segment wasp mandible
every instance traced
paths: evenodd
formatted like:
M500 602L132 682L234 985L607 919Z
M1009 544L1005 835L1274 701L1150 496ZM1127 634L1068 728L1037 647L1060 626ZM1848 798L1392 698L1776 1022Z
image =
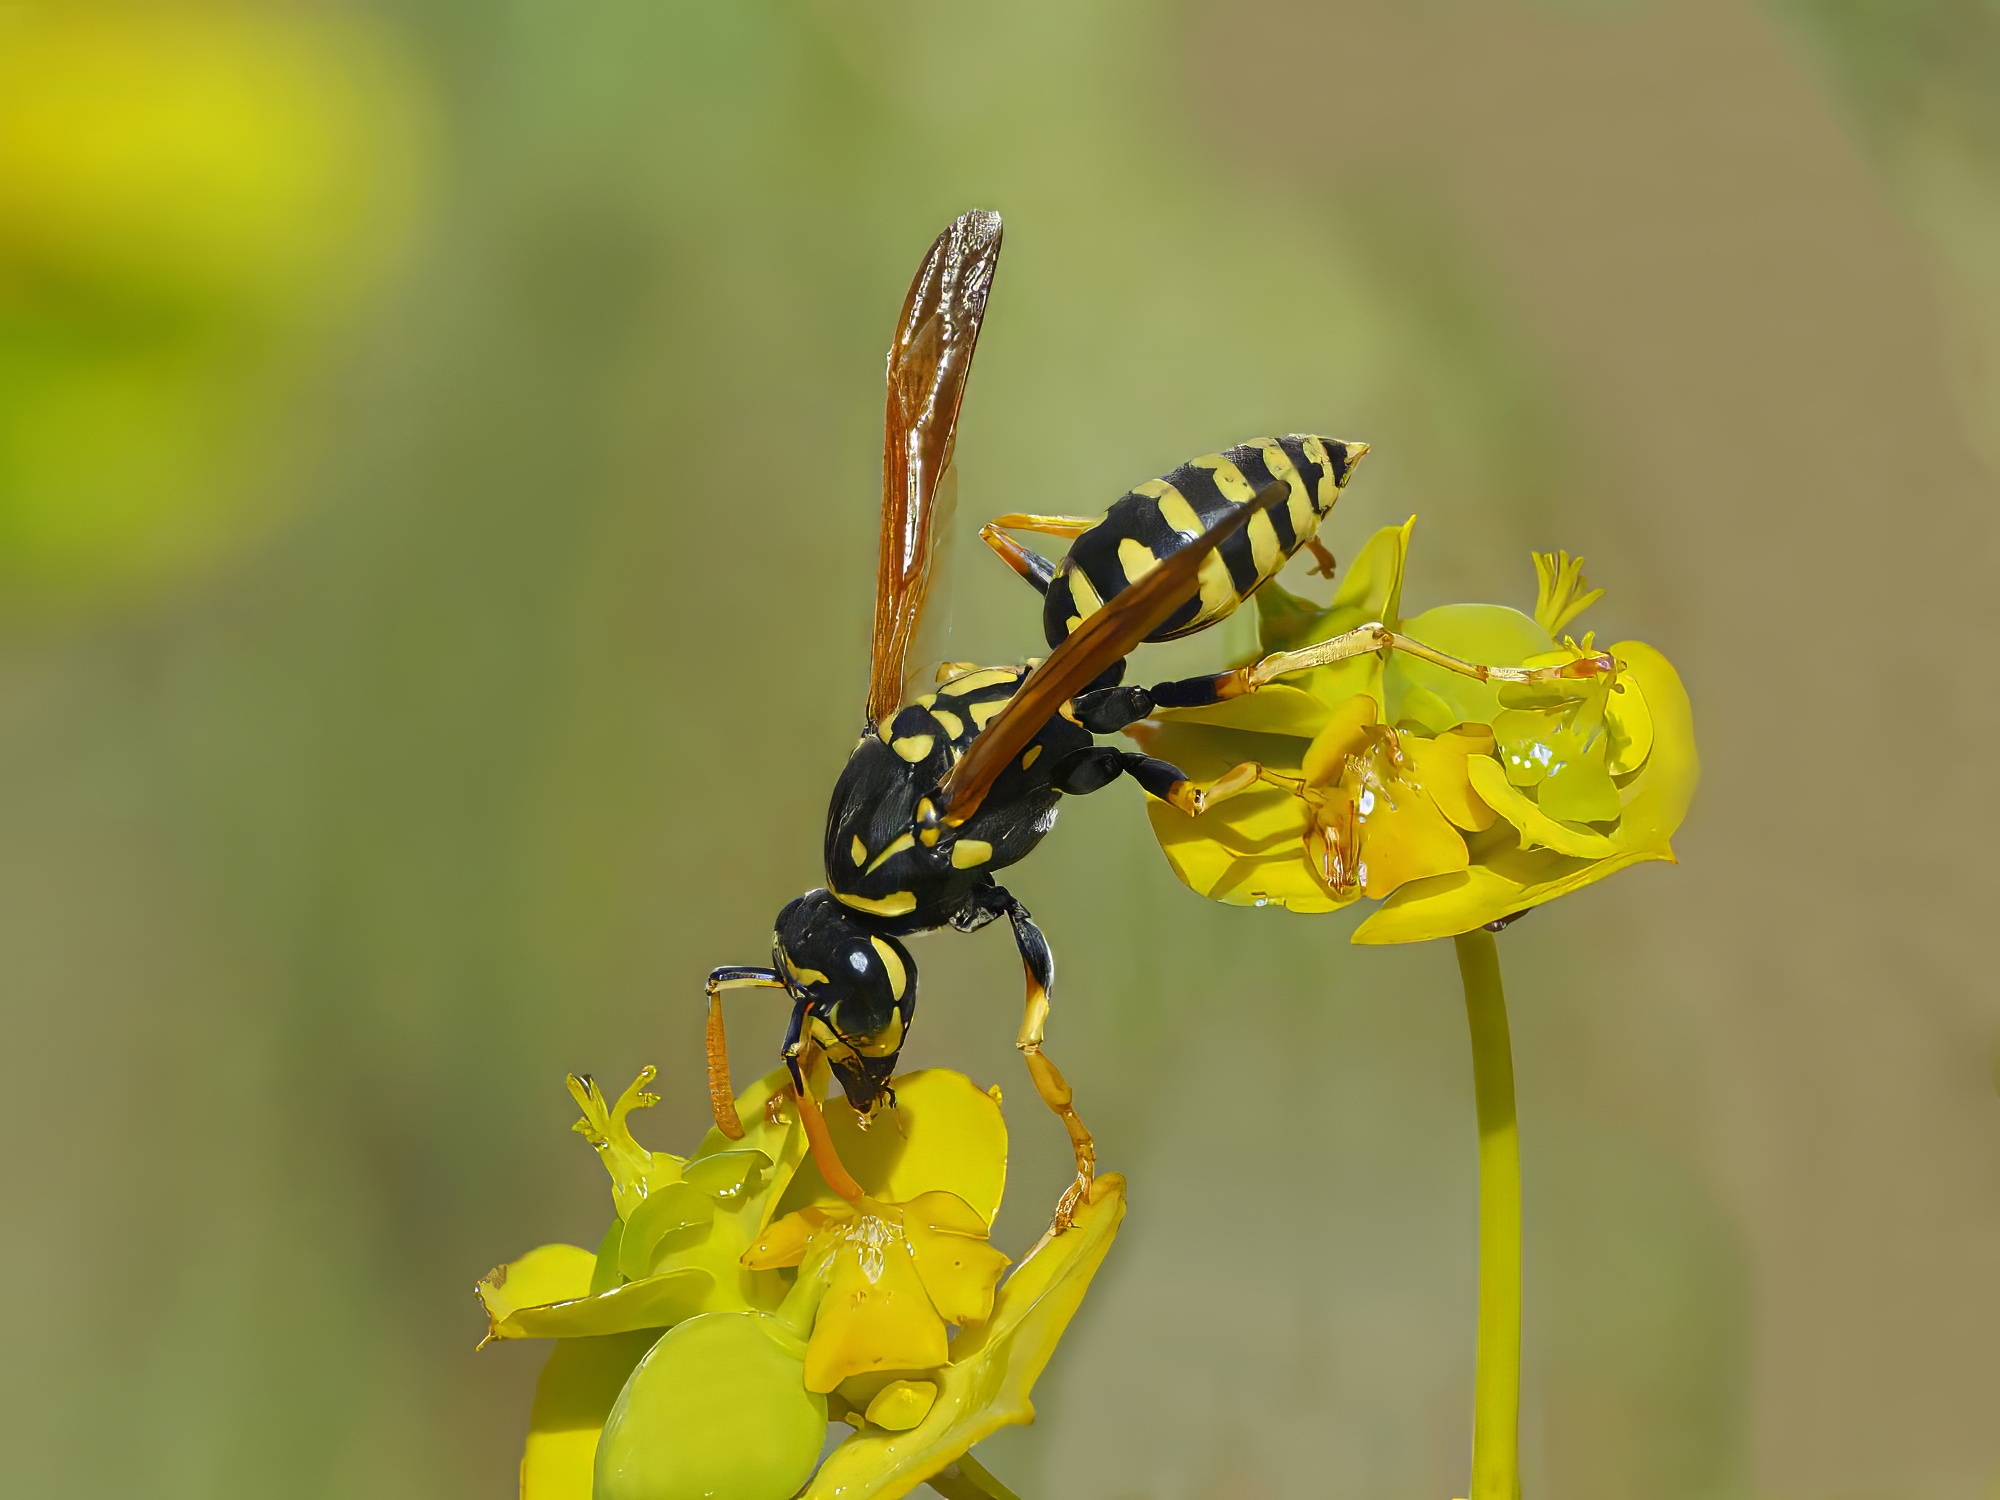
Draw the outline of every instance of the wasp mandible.
M1202 789L1168 762L1095 742L1165 707L1201 706L1251 691L1282 674L1395 646L1476 676L1535 681L1546 670L1473 667L1373 625L1236 670L1144 687L1122 685L1126 656L1141 642L1185 635L1217 623L1304 548L1332 569L1316 533L1367 445L1307 435L1260 440L1195 461L1129 493L1099 519L1010 514L981 533L1045 598L1046 659L1000 666L947 665L932 692L912 697L906 677L931 579L940 485L951 465L955 427L1002 240L999 215L977 210L959 217L933 242L908 291L888 355L880 547L864 731L834 787L823 838L826 885L787 904L776 920L771 966L721 966L707 979L709 1087L716 1125L732 1139L743 1134L730 1084L720 994L737 986L782 989L793 1003L783 1053L815 1160L832 1190L853 1199L862 1192L840 1161L807 1080L813 1053L821 1053L862 1120L895 1101L889 1084L915 1012L917 967L903 939L947 927L969 932L1006 917L1026 973L1026 1008L1016 1040L1040 1097L1067 1127L1077 1171L1053 1218L1060 1233L1091 1186L1096 1150L1061 1072L1042 1050L1055 973L1049 944L1023 904L993 878L1031 853L1053 827L1061 795L1093 793L1123 775L1190 815L1257 782L1262 770L1247 762ZM1070 553L1056 564L1013 543L1002 527L1073 537Z

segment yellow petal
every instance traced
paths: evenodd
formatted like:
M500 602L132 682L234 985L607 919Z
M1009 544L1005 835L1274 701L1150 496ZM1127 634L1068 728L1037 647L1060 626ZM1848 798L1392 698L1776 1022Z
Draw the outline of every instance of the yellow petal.
M1405 734L1401 746L1411 762L1415 778L1454 826L1475 833L1493 825L1497 814L1472 789L1467 770L1468 756L1491 754L1495 740L1486 726L1467 725L1430 738Z
M1339 779L1348 757L1361 751L1368 742L1367 730L1379 722L1379 707L1375 699L1365 694L1357 694L1332 711L1309 747L1302 762L1301 774L1310 786L1325 786Z
M759 1185L762 1174L772 1168L772 1159L760 1150L737 1149L691 1158L683 1164L683 1179L715 1199L732 1199L745 1192L754 1192Z
M1629 673L1621 673L1619 680L1609 695L1604 712L1605 725L1610 741L1606 767L1614 777L1627 775L1644 764L1650 753L1654 735L1653 722L1645 696L1638 682L1630 678Z
M815 1208L788 1215L772 1223L742 1256L742 1264L753 1269L770 1269L797 1266L802 1262L811 1239L827 1221L827 1216Z
M1300 912L1325 912L1345 903L1329 898L1309 874L1303 854L1308 811L1297 796L1273 790L1289 830L1260 842L1261 853L1244 854L1232 849L1226 821L1214 836L1203 826L1243 801L1266 794L1246 794L1194 820L1159 802L1148 805L1149 821L1174 874L1198 894L1226 904L1249 906L1273 905Z
M850 1233L857 1235L834 1258L827 1291L819 1307L806 1355L805 1380L808 1391L829 1393L849 1376L886 1370L917 1371L943 1365L949 1353L945 1323L930 1302L899 1226L865 1216ZM858 1232L872 1226L877 1232L866 1241L858 1241Z
M1481 756L1468 759L1467 771L1473 790L1518 832L1525 847L1541 846L1572 856L1595 858L1613 853L1616 847L1606 836L1561 823L1546 814L1508 781L1505 771L1497 761Z
M730 1139L711 1126L690 1163L746 1151L759 1151L771 1161L752 1191L764 1194L753 1231L761 1230L778 1209L782 1195L808 1152L807 1142L790 1095L791 1083L788 1069L781 1065L736 1094L737 1112L746 1134L739 1140ZM810 1081L817 1087L827 1074L823 1059L815 1063L815 1075Z
M986 1227L968 1205L946 1193L929 1193L904 1206L904 1231L919 1277L935 1309L948 1324L965 1325L983 1322L991 1314L995 1285L1009 1262L1006 1256L986 1242Z
M1467 661L1484 665L1520 665L1533 655L1550 651L1554 643L1535 621L1517 611L1498 605L1460 604L1437 607L1403 623L1401 632L1423 643ZM1384 673L1385 717L1392 723L1404 718L1404 696L1410 689L1422 688L1448 705L1454 721L1491 723L1501 708L1498 686L1460 675L1399 652L1392 652Z
M1398 782L1378 793L1372 811L1358 820L1361 825L1359 874L1363 895L1380 899L1409 881L1465 869L1469 861L1465 841L1434 803L1413 785Z
M1304 639L1305 645L1322 641L1366 623L1379 622L1394 628L1398 625L1409 541L1417 518L1412 514L1402 526L1381 527L1345 567L1326 616Z
M829 1100L824 1112L839 1156L870 1196L901 1204L933 1190L957 1194L989 1223L1002 1201L1007 1161L1007 1130L997 1101L962 1075L945 1069L925 1069L894 1078L897 1102L893 1117L884 1111L865 1132L845 1099ZM815 1203L837 1208L846 1206L828 1187L809 1159L799 1170L780 1207L783 1212Z
M1547 877L1522 884L1487 866L1476 864L1464 872L1406 885L1390 896L1353 934L1351 941L1358 944L1405 943L1455 935L1554 900L1640 862L1673 858L1670 851L1642 851L1616 854L1599 860L1575 860L1544 850L1531 852L1526 859L1541 861L1550 872Z
M1670 838L1683 819L1699 778L1699 761L1688 698L1678 676L1664 656L1642 642L1622 642L1613 647L1613 654L1627 665L1627 675L1643 695L1653 727L1653 741L1646 765L1622 793L1624 804L1612 841L1621 850L1667 851Z
M618 1394L638 1361L660 1336L654 1329L626 1334L556 1342L538 1380L520 1472L520 1500L592 1500L594 1456L600 1433Z
M672 1237L707 1228L715 1218L715 1199L684 1181L671 1183L655 1191L634 1209L625 1223L620 1241L619 1262L621 1274L628 1280L638 1281L653 1272L657 1251Z
M1197 708L1157 710L1159 722L1178 726L1195 725L1310 739L1324 719L1326 709L1318 698L1287 681L1279 681L1244 696Z
M991 1320L957 1338L951 1363L935 1378L938 1394L927 1416L909 1432L862 1431L835 1448L807 1488L803 1500L896 1500L1004 1425L1033 1420L1030 1394L1109 1248L1125 1209L1123 1178L1110 1174L1099 1178L1070 1231L1044 1240L1000 1288Z
M917 1425L929 1412L935 1401L937 1390L936 1382L899 1379L887 1383L868 1404L865 1417L870 1424L892 1431L904 1431Z
M539 1246L514 1261L494 1268L479 1280L475 1289L487 1312L490 1324L495 1326L520 1309L588 1297L597 1258L591 1252L572 1245L558 1243Z
M696 1268L678 1268L596 1294L546 1305L518 1308L493 1324L491 1338L577 1338L667 1327L702 1310L715 1282L709 1271Z

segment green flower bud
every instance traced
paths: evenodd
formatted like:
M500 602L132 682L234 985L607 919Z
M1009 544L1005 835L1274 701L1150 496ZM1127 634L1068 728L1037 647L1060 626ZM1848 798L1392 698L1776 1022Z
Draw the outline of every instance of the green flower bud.
M827 1425L826 1399L804 1388L804 1345L764 1313L718 1312L696 1316L668 1330L637 1365L611 1409L596 1451L593 1500L788 1500L810 1479L824 1442Z

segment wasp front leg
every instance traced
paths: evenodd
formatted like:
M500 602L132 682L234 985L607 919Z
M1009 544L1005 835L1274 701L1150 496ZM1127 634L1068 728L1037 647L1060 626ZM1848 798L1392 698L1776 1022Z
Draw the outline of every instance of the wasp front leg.
M721 991L738 988L787 988L776 971L765 967L723 966L712 971L706 983L707 1013L705 1040L708 1083L714 1122L723 1135L731 1139L743 1139L744 1131L736 1107L729 1071L726 1036L721 1001Z
M783 1054L793 1081L793 1090L812 1156L828 1186L837 1194L852 1204L863 1197L863 1190L840 1159L816 1096L811 1091L808 1078L814 1046L806 1030L807 1005L800 1003L795 1005L787 1032Z
M1016 1040L1041 1100L1061 1119L1071 1142L1077 1177L1059 1200L1052 1222L1052 1233L1062 1233L1071 1227L1077 1206L1087 1201L1094 1175L1096 1158L1094 1140L1073 1107L1073 1092L1054 1062L1042 1051L1054 979L1052 951L1024 906L1005 889L995 886L984 894L988 909L1008 916L1026 976L1026 1000L1023 1019Z

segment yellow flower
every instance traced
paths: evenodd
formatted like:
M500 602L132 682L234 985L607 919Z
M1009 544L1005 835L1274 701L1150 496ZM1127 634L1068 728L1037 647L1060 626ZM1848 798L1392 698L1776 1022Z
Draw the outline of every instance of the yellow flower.
M889 1372L923 1374L945 1364L949 1356L947 1324L970 1325L986 1321L1006 1257L986 1243L989 1225L964 1200L949 1192L933 1191L899 1205L870 1198L833 1208L808 1208L781 1220L744 1258L754 1270L801 1266L801 1280L818 1279L824 1286L804 1363L807 1389L830 1394L848 1377Z
M847 1500L903 1495L1003 1424L1032 1420L1028 1392L1075 1310L1123 1215L1123 1181L1103 1177L1069 1233L1047 1240L996 1290L1006 1259L985 1238L1004 1191L1008 1141L997 1098L956 1073L930 1069L896 1079L897 1109L866 1127L843 1102L825 1109L840 1154L868 1192L857 1206L832 1193L810 1160L783 1069L738 1095L747 1133L737 1142L711 1131L693 1158L646 1150L629 1132L630 1113L653 1103L650 1068L611 1106L588 1079L571 1079L587 1135L610 1171L619 1216L596 1255L571 1245L542 1246L481 1280L492 1338L555 1337L558 1341L539 1383L522 1468L523 1500L621 1500L705 1494L727 1500L783 1500L797 1493ZM829 1414L856 1429L813 1477Z
M906 1076L897 1083L897 1107L890 1120L864 1132L853 1109L837 1104L826 1111L837 1149L867 1195L852 1205L826 1189L809 1163L787 1201L802 1200L743 1255L743 1265L754 1270L800 1267L799 1281L823 1287L807 1355L806 1384L814 1391L831 1392L850 1376L931 1370L948 1359L947 1325L983 1322L991 1310L994 1287L1008 1259L985 1242L1004 1184L1008 1139L998 1100L956 1073L930 1069Z
M1362 897L1384 900L1353 934L1357 943L1407 942L1459 933L1517 914L1637 862L1673 858L1670 839L1686 811L1698 773L1689 705L1672 666L1650 646L1628 640L1609 647L1616 674L1583 671L1550 683L1507 685L1464 676L1402 652L1375 653L1303 672L1210 708L1162 711L1137 733L1147 748L1205 784L1246 761L1264 768L1259 784L1192 819L1161 802L1148 807L1152 826L1174 870L1190 888L1223 902L1328 912ZM1412 523L1379 531L1351 566L1331 605L1321 610L1270 585L1258 597L1263 650L1295 650L1373 621L1462 660L1497 666L1563 666L1604 654L1588 635L1581 644L1555 635L1600 596L1567 555L1537 556L1538 598L1534 617L1494 605L1452 605L1400 620L1403 575Z
M629 1131L630 1113L658 1102L644 1087L655 1075L649 1066L609 1108L593 1080L571 1076L569 1086L585 1115L575 1128L595 1145L611 1177L617 1215L595 1254L574 1245L545 1245L486 1274L475 1288L490 1318L487 1339L589 1337L670 1326L701 1311L775 1308L786 1292L778 1278L744 1269L740 1255L764 1228L804 1154L802 1132L771 1117L788 1080L775 1073L742 1095L749 1129L742 1141L729 1141L713 1130L692 1159L642 1148Z

